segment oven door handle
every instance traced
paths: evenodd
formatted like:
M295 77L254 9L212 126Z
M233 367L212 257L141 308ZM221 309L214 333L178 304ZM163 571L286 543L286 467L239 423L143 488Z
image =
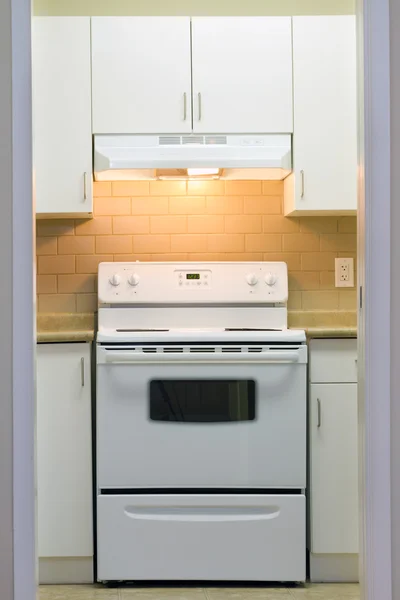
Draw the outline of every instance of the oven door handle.
M133 351L105 351L105 362L116 364L145 364L149 365L162 364L236 364L295 363L299 362L300 354L298 350L291 351L281 350L275 350L256 353L237 353L219 352L206 354L185 352L181 353L155 353L150 355Z
M204 507L150 507L126 506L124 512L127 517L137 520L162 521L207 522L235 522L252 521L271 520L279 517L281 511L278 506L252 507Z

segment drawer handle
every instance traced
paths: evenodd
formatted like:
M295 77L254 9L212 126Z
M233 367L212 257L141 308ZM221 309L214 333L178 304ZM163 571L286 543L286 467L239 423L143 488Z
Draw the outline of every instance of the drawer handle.
M133 519L139 520L162 521L208 522L213 521L225 522L230 521L249 521L270 520L278 517L280 513L280 508L274 505L262 507L231 507L183 507L179 506L171 507L156 507L152 508L148 507L126 506L124 510L125 515Z
M86 202L87 198L87 172L84 172L84 176L83 174L84 180L84 191L83 198Z
M81 386L84 387L85 385L85 360L83 356L81 359Z
M317 399L317 427L320 428L321 426L321 404L320 399Z
M305 179L304 170L302 170L300 171L301 177L301 198L303 198L305 193Z
M187 96L186 92L184 92L183 97L183 121L186 121L187 117Z

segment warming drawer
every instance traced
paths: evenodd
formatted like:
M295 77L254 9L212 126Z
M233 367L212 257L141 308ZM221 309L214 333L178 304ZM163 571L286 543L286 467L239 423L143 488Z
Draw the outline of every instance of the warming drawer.
M215 580L258 581L304 581L306 576L305 527L306 511L304 495L231 495L227 494L209 495L204 494L182 495L136 495L99 495L97 504L98 560L98 581L129 580Z

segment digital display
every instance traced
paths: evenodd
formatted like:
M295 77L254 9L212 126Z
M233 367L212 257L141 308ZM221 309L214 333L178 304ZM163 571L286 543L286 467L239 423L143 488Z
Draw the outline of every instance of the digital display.
M186 275L186 279L191 280L196 280L200 279L200 274L198 273L187 273Z

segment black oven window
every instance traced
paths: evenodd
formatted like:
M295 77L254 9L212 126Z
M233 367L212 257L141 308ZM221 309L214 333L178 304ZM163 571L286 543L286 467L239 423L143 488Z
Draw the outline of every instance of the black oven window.
M251 380L152 380L150 384L150 419L155 421L172 422L202 423L251 421L255 419L255 382Z

